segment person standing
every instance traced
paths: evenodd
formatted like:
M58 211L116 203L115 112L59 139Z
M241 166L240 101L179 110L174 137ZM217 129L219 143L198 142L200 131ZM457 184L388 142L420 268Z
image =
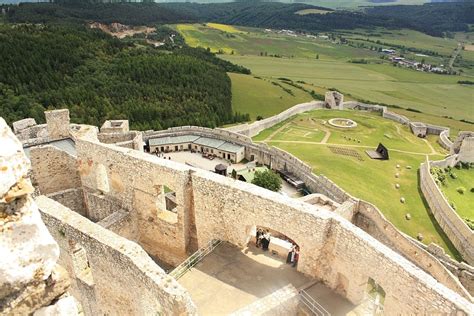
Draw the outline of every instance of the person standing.
M293 263L294 253L295 249L295 245L293 244L290 249L288 253L286 263L288 264Z
M259 227L256 232L256 247L259 248L261 243L261 239L263 234L263 232Z
M297 264L299 259L299 248L297 245L295 248L295 253L293 261L293 265L291 266L296 267Z

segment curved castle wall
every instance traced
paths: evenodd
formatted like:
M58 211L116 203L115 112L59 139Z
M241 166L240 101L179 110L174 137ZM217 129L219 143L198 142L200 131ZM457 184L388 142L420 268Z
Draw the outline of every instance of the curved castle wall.
M456 248L460 252L463 257L469 264L474 265L474 233L451 207L432 177L430 171L430 162L428 161L420 165L420 185L424 196L435 218Z

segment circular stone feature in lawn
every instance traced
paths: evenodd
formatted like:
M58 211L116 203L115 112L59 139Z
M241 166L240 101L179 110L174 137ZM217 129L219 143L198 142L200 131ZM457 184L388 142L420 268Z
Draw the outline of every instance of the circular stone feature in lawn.
M328 123L332 126L339 128L350 129L357 127L357 123L354 121L350 119L342 118L333 118L328 121Z

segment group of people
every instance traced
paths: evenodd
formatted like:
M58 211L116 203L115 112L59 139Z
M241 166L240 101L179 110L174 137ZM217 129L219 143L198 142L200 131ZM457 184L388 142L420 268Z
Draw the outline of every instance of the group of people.
M256 234L256 247L258 248L262 247L262 250L266 251L270 248L269 247L271 236L270 232L267 229L266 231L262 229L258 228Z
M293 244L289 252L288 253L286 263L288 264L292 264L293 267L296 267L299 257L299 246Z
M271 236L269 230L263 230L265 229L258 228L256 232L256 247L258 248L262 247L262 250L266 251L270 248L269 247ZM287 240L292 244L291 248L288 253L286 263L288 264L292 264L293 267L296 267L297 264L299 259L299 254L300 250L298 246L291 240Z

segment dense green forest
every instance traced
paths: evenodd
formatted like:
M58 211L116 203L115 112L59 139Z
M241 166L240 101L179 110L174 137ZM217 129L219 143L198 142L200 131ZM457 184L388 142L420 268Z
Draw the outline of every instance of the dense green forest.
M247 69L233 65L217 58L206 50L181 47L158 49L142 45L136 47L132 44L116 39L98 30L90 30L83 26L49 25L1 25L0 30L0 113L9 122L30 116L42 123L44 109L68 107L73 121L98 125L108 118L129 118L134 129L157 129L189 124L213 127L223 124L249 119L246 115L231 113L231 83L226 71L249 73Z
M333 12L325 14L316 14L300 15L294 13L301 10L319 7L299 3L289 4L274 2L246 1L212 4L182 3L101 3L97 4L95 0L61 0L54 3L23 4L19 6L10 6L7 14L9 22L31 22L36 23L74 21L97 21L105 23L117 22L133 25L177 23L190 22L214 22L246 26L272 28L283 28L310 32L329 31L340 29L371 28L376 27L399 28L407 28L417 30L435 36L442 36L445 32L462 31L468 30L468 25L474 23L474 2L470 1L458 3L434 3L421 5L368 7L361 11L333 11L329 9L319 8Z

